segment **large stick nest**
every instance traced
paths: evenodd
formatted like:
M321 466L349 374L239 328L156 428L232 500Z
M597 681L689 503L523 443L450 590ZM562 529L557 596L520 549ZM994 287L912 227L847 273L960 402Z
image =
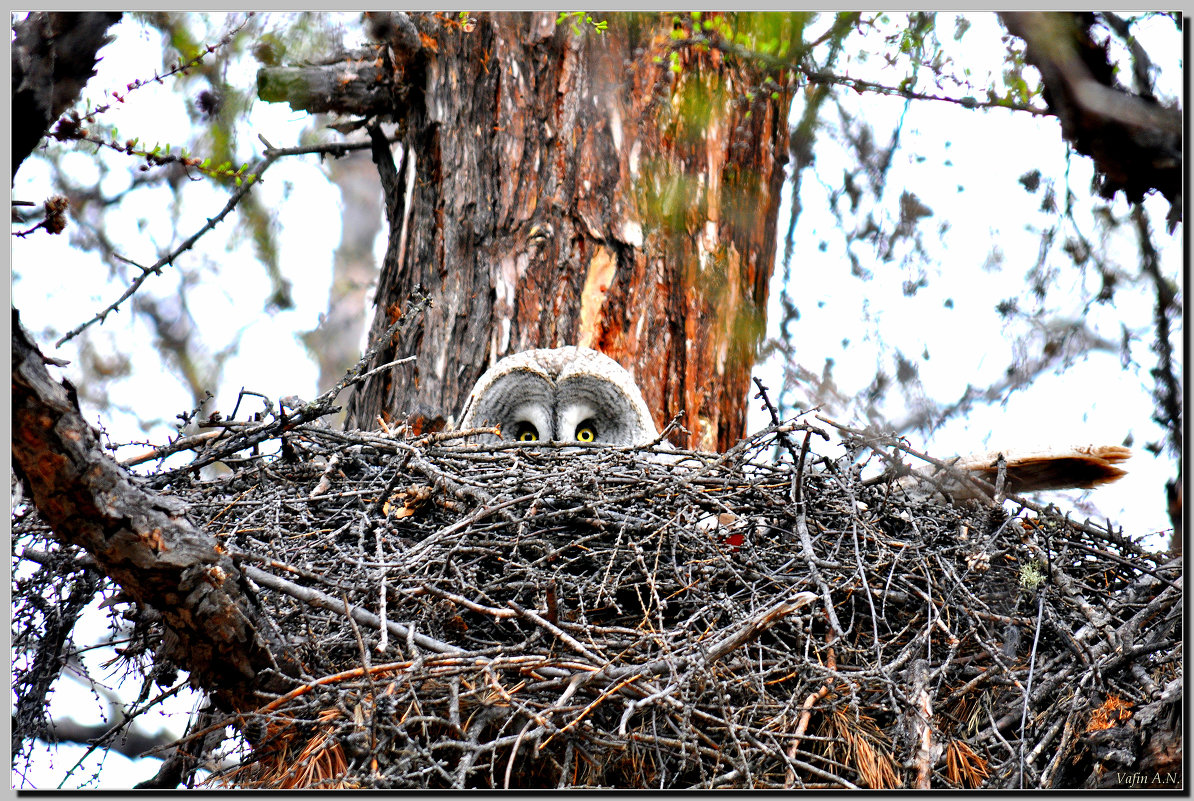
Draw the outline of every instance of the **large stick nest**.
M243 762L211 779L246 786L403 787L1071 787L1112 782L1116 771L1169 764L1174 746L1156 734L1175 730L1182 678L1181 564L1148 552L1121 534L1013 503L956 505L892 481L862 481L856 464L800 454L783 430L771 429L721 456L670 451L461 444L460 439L413 440L306 425L286 434L280 456L246 458L222 476L201 480L188 469L159 474L152 483L190 504L190 513L242 567L268 615L297 652L306 672L289 692L231 721L251 746ZM153 625L137 627L149 644Z

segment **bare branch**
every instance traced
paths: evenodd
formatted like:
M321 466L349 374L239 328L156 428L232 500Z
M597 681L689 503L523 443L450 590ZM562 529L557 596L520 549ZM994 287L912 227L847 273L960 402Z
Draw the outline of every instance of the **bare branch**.
M13 310L13 465L28 487L34 501L60 540L78 545L93 556L101 570L114 579L130 597L159 611L166 626L177 635L163 653L187 669L231 709L251 704L258 691L285 684L285 674L297 668L284 644L276 641L242 588L241 574L228 557L219 553L213 540L186 520L184 507L139 487L129 475L104 454L95 433L82 417L67 386L52 381L39 353L26 334Z

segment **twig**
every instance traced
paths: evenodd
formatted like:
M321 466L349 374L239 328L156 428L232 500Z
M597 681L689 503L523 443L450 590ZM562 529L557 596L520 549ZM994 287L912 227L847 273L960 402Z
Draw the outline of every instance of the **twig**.
M148 267L142 266L124 257L118 257L141 271L118 298L90 319L72 329L55 342L55 346L60 347L97 322L102 323L139 289L150 276L160 275L164 267L172 264L180 256L192 248L200 238L210 231L230 214L253 187L259 183L264 173L277 159L289 156L316 153L344 154L351 151L370 147L368 142L329 143L286 148L273 148L269 146L261 158L248 170L222 209L182 243Z
M710 664L719 660L732 651L740 647L802 607L808 605L818 598L816 594L809 592L799 592L789 598L779 602L747 619L736 629L708 649L705 663Z
M180 438L140 455L119 462L122 466L129 467L155 460L161 459L183 450L197 449L202 446L221 436L224 430L208 431Z
M1020 789L1024 788L1025 773L1028 768L1025 753L1027 738L1026 726L1030 699L1036 664L1036 658L1041 630L1041 624L1044 608L1045 588L1041 587L1038 591L1038 607L1032 647L1028 661L1029 671L1025 687L1022 694L1023 698L1021 712L1018 752L1019 756L1020 780Z
M134 264L142 271L133 280L125 291L112 303L89 320L70 330L55 343L55 347L60 347L96 322L102 323L109 314L117 310L123 302L133 295L151 275L160 275L164 267L173 263L175 259L193 247L198 240L231 213L279 156L266 154L248 172L248 176L234 191L222 210L211 218L193 234L183 241L180 245L148 267Z
M520 616L543 628L564 642L573 650L595 665L608 664L608 661L599 657L591 652L582 644L566 632L547 621L533 611L525 609L514 600L510 600L507 605Z
M245 565L244 570L254 581L314 606L332 611L340 611L342 607L332 597L313 589L299 586L252 566ZM378 629L384 625L396 636L406 639L411 639L421 647L436 653L447 654L463 654L463 650L421 634L413 633L413 628L390 621L384 621L366 610L353 606L350 613L354 620Z
M191 472L227 457L234 453L278 436L300 424L311 421L335 412L334 400L343 389L359 381L363 367L389 338L396 332L412 325L429 301L427 297L422 297L414 303L400 319L394 322L361 359L335 386L312 401L295 410L291 414L277 413L273 419L248 427L221 447L213 449L179 471ZM178 471L161 474L166 477L173 475Z
M793 740L785 753L789 761L794 760L811 718L811 711L813 706L827 697L832 688L832 683L826 680L817 691L807 696L801 707L802 711L794 735ZM829 671L836 671L836 660L834 648L835 634L832 630L826 633L826 645L827 651L826 666ZM784 785L785 789L791 789L795 780L795 773L791 764L787 771Z
M719 36L709 36L695 32L690 36L671 43L672 49L707 47L741 58L752 60L772 70L789 70L801 74L809 84L840 86L860 92L868 91L878 94L902 97L909 100L925 100L955 104L967 109L982 108L1025 112L1038 117L1053 116L1052 112L1047 109L1016 102L981 100L974 97L957 98L888 86L870 81L810 69L799 63L780 58L744 47Z

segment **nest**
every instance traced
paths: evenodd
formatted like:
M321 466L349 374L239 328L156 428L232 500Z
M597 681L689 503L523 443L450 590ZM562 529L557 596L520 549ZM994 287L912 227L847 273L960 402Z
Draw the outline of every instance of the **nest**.
M209 781L253 787L1067 787L1100 785L1144 759L1158 725L1180 705L1182 659L1180 563L1152 554L1121 534L1020 505L951 504L893 481L864 481L850 460L832 461L788 446L792 426L771 429L720 455L660 450L469 444L433 437L417 441L306 425L287 434L279 456L246 458L222 476L201 480L185 470L157 476L153 483L189 504L191 515L238 561L273 622L294 648L305 670L291 691L247 714L217 720L189 740L233 722L247 744L245 758Z

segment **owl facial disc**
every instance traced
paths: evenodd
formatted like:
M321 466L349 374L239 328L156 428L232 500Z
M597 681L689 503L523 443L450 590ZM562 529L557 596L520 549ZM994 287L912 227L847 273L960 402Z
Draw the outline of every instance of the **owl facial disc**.
M614 360L594 350L577 347L525 351L502 359L482 375L468 397L460 419L461 429L500 425L503 439L519 441L543 440L593 442L619 446L646 444L658 437L652 416L632 376Z

